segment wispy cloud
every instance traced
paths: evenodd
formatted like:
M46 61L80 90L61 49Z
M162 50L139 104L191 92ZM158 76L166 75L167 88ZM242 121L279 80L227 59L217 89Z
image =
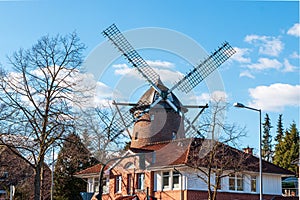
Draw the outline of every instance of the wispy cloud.
M242 77L247 77L253 79L256 77L248 70L245 71L241 72L239 76Z
M169 68L173 68L176 66L172 63L167 61L156 60L154 61L150 60L146 60L146 61L150 66L155 68L158 67L167 68L171 69Z
M294 51L290 56L290 58L296 59L300 59L300 56L298 52Z
M242 63L250 63L251 61L250 57L246 57L249 55L250 49L245 48L241 48L235 47L233 48L237 51L236 52L231 58L231 60L232 60Z
M291 64L290 63L288 60L289 59L284 59L284 69L281 71L286 72L293 72L297 70L297 67Z
M226 101L228 98L228 94L224 91L215 91L211 93L202 93L199 95L190 96L190 100L192 101L196 100L197 102L198 103L204 105L209 102L212 101Z
M288 35L297 36L295 37L300 37L300 23L297 23L293 25L287 32Z
M247 65L247 69L248 68L252 70L256 70L260 71L264 70L273 69L279 70L282 66L282 63L281 63L276 59L263 58L259 58L258 62L256 63L251 64Z
M244 40L248 43L253 44L257 47L258 47L258 50L259 54L267 55L269 56L273 56L277 57L282 51L284 47L284 46L283 42L279 39L279 37L266 36L254 35L247 35Z
M147 60L146 62L154 69L164 83L173 83L183 77L183 75L181 72L173 70L173 69L175 66L173 63L165 61L151 61ZM112 66L115 68L115 74L118 75L128 75L138 79L142 79L141 75L135 70L127 65L128 64L117 64Z
M280 83L276 83L268 86L259 86L255 88L250 88L249 91L250 96L252 100L249 104L249 106L253 107L260 108L265 111L283 111L285 106L293 106L298 107L300 103L300 85L293 85Z

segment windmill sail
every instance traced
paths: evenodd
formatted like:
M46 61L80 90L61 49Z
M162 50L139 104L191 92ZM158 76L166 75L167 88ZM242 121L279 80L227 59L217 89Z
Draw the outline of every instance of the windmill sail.
M157 85L153 84L159 80L159 76L146 62L138 53L119 30L116 26L117 25L113 24L103 31L103 35L108 37L109 39L118 49L126 58L141 74L154 88Z
M235 53L235 50L228 44L230 43L225 42L221 47L208 57L190 72L182 79L171 88L169 92L170 92L177 88L179 90L183 92L187 93L190 91L206 78L209 75L228 59Z
M150 84L159 94L159 98L154 101L153 103L137 116L133 120L131 116L125 114L129 114L129 112L124 113L120 118L119 123L117 123L115 128L119 131L118 134L126 129L140 117L147 112L162 100L169 104L172 109L176 112L180 114L189 126L188 131L190 135L195 134L199 135L203 137L201 133L197 129L190 120L185 117L184 114L168 97L172 92L176 88L187 93L195 87L230 57L235 53L235 50L226 42L217 50L212 54L208 57L190 72L182 79L178 82L170 89L166 91L162 91L156 84L160 79L158 74L153 70L131 45L124 36L118 29L115 24L113 24L103 31L103 35L107 37L124 56L128 60L130 64L134 66L139 72Z

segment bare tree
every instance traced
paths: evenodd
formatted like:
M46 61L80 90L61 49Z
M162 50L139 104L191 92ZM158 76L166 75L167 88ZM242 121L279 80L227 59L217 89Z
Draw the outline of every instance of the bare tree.
M86 146L92 153L101 165L101 169L99 173L99 192L97 196L98 199L102 199L103 188L104 184L102 180L103 180L104 176L104 172L106 168L111 162L116 160L120 160L119 156L124 152L126 142L130 137L126 131L119 132L119 130L115 130L115 123L121 123L118 112L112 105L108 100L107 103L104 104L95 108L91 108L84 111L78 125L78 129L82 128L81 133L83 137L83 142Z
M44 36L28 50L21 49L13 54L9 59L13 71L6 73L1 69L0 86L1 90L0 95L0 104L6 108L5 112L0 112L1 133L0 142L8 147L28 163L34 170L34 199L38 200L42 199L42 188L45 157L53 143L59 143L63 137L73 131L76 112L76 106L80 106L79 98L84 95L83 87L79 87L81 80L78 76L82 62L82 52L86 47L80 42L76 32L65 36L59 36L54 37Z
M200 126L202 132L206 134L206 139L201 139L195 140L192 144L187 165L197 171L197 176L207 185L208 193L208 200L215 200L217 196L217 192L220 187L221 179L227 176L233 175L238 172L245 170L245 163L250 156L237 149L232 147L238 145L238 140L245 135L244 128L240 128L235 125L226 124L224 115L228 106L229 105L222 100L214 100L210 106L211 109L207 118L203 120Z

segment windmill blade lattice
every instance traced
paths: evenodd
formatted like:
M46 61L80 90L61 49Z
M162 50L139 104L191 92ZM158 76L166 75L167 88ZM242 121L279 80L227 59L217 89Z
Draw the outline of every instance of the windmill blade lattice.
M235 50L230 46L228 42L225 42L221 47L208 57L190 72L170 89L169 92L171 92L176 88L181 91L187 93L190 91L206 78L209 75L228 59L235 53Z
M116 26L117 25L113 24L103 31L103 35L108 37L109 39L118 49L126 58L141 74L153 87L157 87L154 83L159 79L159 76L146 62L138 53L132 46ZM154 88L158 90L160 89L156 88Z
M110 128L110 133L112 140L117 137L124 132L127 128L131 126L131 125L135 119L134 118L128 109L126 112L122 112L122 115L116 115L116 119L115 117L114 122Z
M201 133L197 129L190 120L185 117L183 112L178 108L176 106L172 101L167 98L170 93L176 88L181 91L188 93L190 91L195 87L230 57L235 53L235 50L226 42L217 50L208 57L190 72L182 79L178 82L170 89L162 92L155 83L159 80L159 76L146 62L138 53L127 40L122 33L118 29L115 24L113 24L103 31L103 35L106 36L125 57L139 72L150 84L155 90L159 93L160 97L146 109L133 119L133 117L129 111L123 113L123 117L120 117L115 127L119 134L126 129L133 123L138 120L141 116L147 112L153 107L161 100L165 100L172 108L182 116L189 126L189 134L197 134L202 137Z

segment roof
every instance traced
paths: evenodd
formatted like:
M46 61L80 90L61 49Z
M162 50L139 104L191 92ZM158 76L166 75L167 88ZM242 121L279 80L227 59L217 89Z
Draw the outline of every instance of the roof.
M155 102L155 100L161 95L152 87L150 87L142 96L139 100L136 106L130 109L130 112L133 113L137 110L143 110L147 108L153 103ZM168 96L168 99L172 101L176 107L180 109L184 112L187 112L187 108L182 107L182 105L178 98L171 92ZM159 79L156 84L156 85L162 92L166 92L169 90ZM166 109L172 109L168 103L164 100L162 100L157 104L161 106L162 106Z
M97 164L93 166L80 171L75 174L75 176L85 175L98 174L99 174L100 171L103 165L101 164ZM107 167L106 165L105 170L108 169L108 165Z
M118 197L114 200L132 200L136 198L136 196L121 196L119 197Z
M221 168L225 170L246 171L259 172L259 158L234 148L230 146L213 140L196 138L186 138L184 139L180 139L150 144L141 148L130 148L129 151L139 154L144 152L146 160L149 164L147 169L151 170L182 165L193 167L207 167L208 165L212 165L212 167ZM266 161L263 161L262 169L264 173L287 175L293 175L295 173ZM83 174L88 174L99 173L101 168L100 163L77 173L78 175ZM209 161L211 149L214 148L213 152L215 152L212 163Z

